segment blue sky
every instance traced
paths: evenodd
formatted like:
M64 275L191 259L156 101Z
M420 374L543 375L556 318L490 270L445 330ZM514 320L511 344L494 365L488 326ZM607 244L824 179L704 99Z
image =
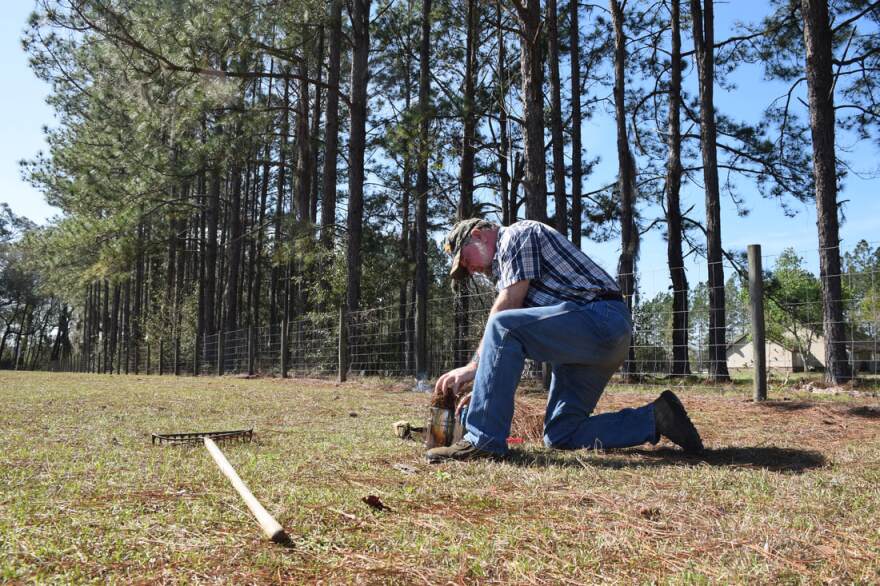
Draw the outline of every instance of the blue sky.
M45 145L41 127L53 124L53 113L45 102L49 87L34 77L27 64L27 58L20 45L20 36L34 3L30 0L6 0L4 17L0 21L0 67L4 73L7 90L0 94L0 202L7 202L16 213L42 223L58 212L45 203L41 194L20 179L18 160L34 157ZM724 248L743 249L750 243L762 243L766 266L772 266L774 256L787 247L793 247L802 254L813 269L817 269L816 250L818 243L815 222L815 207L811 204L790 204L799 214L794 218L785 217L777 203L760 198L746 183L742 189L752 213L746 218L738 218L733 204L725 199L722 210L722 234ZM880 210L880 179L860 179L853 174L847 179L840 200L849 200L845 207L846 220L841 229L843 250L851 249L861 238L877 245ZM715 90L718 109L743 120L756 120L765 104L785 91L785 86L764 81L759 67L739 70L734 78L739 87L734 91ZM584 187L585 192L613 181L617 171L613 121L606 116L598 116L583 126L584 146L589 156L598 155L603 159ZM665 243L656 231L643 238L639 266L643 294L649 296L667 288ZM757 21L766 9L766 3L754 0L716 4L716 39L724 39L735 19ZM848 159L854 169L866 173L877 172L879 150L871 143L854 144L844 137L843 142L853 147ZM598 244L585 241L583 248L613 273L620 247L617 242ZM688 277L692 284L705 279L705 261L691 258ZM703 194L692 187L684 195L685 205L697 204L693 215L701 218ZM690 41L685 37L685 50ZM567 63L562 72L567 75Z
M20 178L18 161L25 158L31 158L40 150L45 148L42 127L53 122L53 111L44 101L50 87L36 78L28 67L27 57L20 45L21 34L34 4L32 0L8 0L4 5L4 15L0 22L0 69L4 72L6 90L0 93L0 170L0 202L7 202L18 215L23 215L40 222L58 212L45 203L43 196Z
M739 182L739 190L751 212L747 217L738 217L734 203L722 195L722 245L729 250L744 250L750 244L761 244L765 268L772 268L776 256L788 247L794 248L814 272L818 272L818 240L815 205L788 201L790 208L798 213L794 218L786 217L778 203L762 198L748 182ZM850 172L838 197L840 201L848 200L844 207L845 220L840 231L842 252L853 248L861 238L877 246L880 242L880 196L880 178L862 179ZM766 105L787 91L788 84L765 81L761 66L743 66L730 78L737 86L732 92L715 86L716 109L738 120L757 121ZM608 117L599 117L590 123L594 128L584 127L585 149L601 155L602 161L590 179L591 185L602 186L616 179L617 168L613 120ZM641 244L639 265L641 291L646 297L669 288L670 283L666 266L666 244L658 231L645 235ZM736 0L729 2L715 2L716 42L726 38L737 21L758 22L768 11L766 2L755 0ZM872 142L857 143L851 137L838 135L838 145L849 151L846 157L852 168L862 174L878 175L878 147ZM615 269L619 252L619 242L601 244L585 243L584 249L601 260L606 269ZM692 217L705 219L704 194L701 188L689 186L682 193L682 209L695 205ZM692 257L687 261L690 285L707 280L706 260ZM691 50L689 32L683 35L683 51ZM649 209L645 216L654 217L658 211ZM697 88L691 84L687 89L695 96ZM725 268L725 275L730 275L730 268Z

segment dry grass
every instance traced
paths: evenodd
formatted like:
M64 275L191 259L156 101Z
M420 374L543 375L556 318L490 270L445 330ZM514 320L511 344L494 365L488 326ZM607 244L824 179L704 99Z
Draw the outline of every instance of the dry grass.
M791 393L789 399L755 406L742 391L681 393L710 450L701 457L687 457L667 445L606 452L555 452L529 441L507 461L426 465L419 445L396 439L390 424L402 418L421 423L430 396L410 393L391 383L360 381L339 386L323 381L242 380L231 378L116 377L33 373L0 373L0 581L18 582L371 583L877 583L880 577L880 410L872 397L823 397L818 400ZM255 426L255 442L223 448L243 479L294 538L293 548L282 548L261 540L257 525L203 448L152 447L149 432ZM654 396L615 390L602 399L600 411L640 404ZM540 396L520 398L519 413L543 416ZM519 417L520 435L534 439L535 426ZM375 494L388 509L379 511L361 500Z

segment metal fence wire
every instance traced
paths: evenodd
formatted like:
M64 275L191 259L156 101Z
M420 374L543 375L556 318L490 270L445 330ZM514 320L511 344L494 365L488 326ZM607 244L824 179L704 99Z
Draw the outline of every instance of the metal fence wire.
M724 283L710 288L705 282L678 292L671 287L667 270L641 271L637 276L643 289L658 291L652 297L638 296L631 300L633 332L629 355L612 384L671 385L701 384L707 380L752 379L756 364L755 332L746 269L726 263ZM852 373L859 377L875 377L880 369L880 282L875 268L848 268L837 275L842 285L841 318L835 323L825 323L822 290L832 276L817 277L802 264L792 263L797 254L789 251L786 256L761 256L764 310L766 369L785 375L826 369L826 329L839 326L838 349ZM146 340L137 347L125 344L126 359L122 357L122 343L113 359L75 354L54 365L53 369L174 374L234 374L251 373L274 376L327 377L338 375L340 360L340 315L339 311L303 313L288 321L286 335L281 324L246 328L200 336L182 334L167 340ZM487 279L477 279L460 295L444 294L427 301L427 373L415 373L415 303L411 300L348 313L348 376L433 377L467 362L478 346L496 291ZM528 362L524 379L541 377L541 365ZM712 309L723 296L723 313Z

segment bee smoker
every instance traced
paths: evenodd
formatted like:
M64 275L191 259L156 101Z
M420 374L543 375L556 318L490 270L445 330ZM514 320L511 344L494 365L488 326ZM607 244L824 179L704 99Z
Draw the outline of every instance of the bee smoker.
M426 435L425 446L429 449L435 447L448 446L460 440L464 433L464 427L463 423L467 412L466 408L462 410L461 417L455 418L455 409L448 409L440 407L430 407L426 427L428 432Z

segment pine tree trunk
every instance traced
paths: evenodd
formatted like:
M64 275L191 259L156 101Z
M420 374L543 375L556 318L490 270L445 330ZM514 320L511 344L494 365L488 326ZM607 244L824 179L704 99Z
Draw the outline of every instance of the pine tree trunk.
M7 340L11 332L11 322L7 322L2 338L0 338L0 368L2 368L3 362L3 357L6 347Z
M410 203L412 191L412 180L411 149L407 149L404 161L402 181L402 193L400 213L402 223L399 253L404 268L398 291L398 313L399 351L398 360L402 373L407 372L407 357L409 349L407 343L407 318L409 306L408 299L408 284L411 280L410 230ZM409 108L409 78L407 74L407 111Z
M245 306L242 311L244 325L257 326L257 317L254 311L256 302L257 288L258 283L256 278L257 268L260 259L257 255L257 243L261 230L259 222L260 207L262 198L263 185L268 178L266 177L268 165L264 161L263 165L252 164L252 175L248 211L248 225L245 231L247 238L247 259L243 266L247 269L241 272L246 275L243 279L243 284L247 291L245 299Z
M614 99L617 135L617 150L619 166L618 191L620 207L621 252L619 258L617 280L629 309L633 310L635 290L635 261L638 250L638 233L635 220L635 166L629 143L626 121L625 86L626 40L623 28L624 17L618 0L609 0L615 37L614 67L615 73ZM629 375L635 370L634 339L629 348L629 358L624 366L625 375Z
M825 380L839 385L850 380L853 375L847 356L842 298L836 168L834 90L832 41L827 2L820 0L800 0L804 21L804 40L806 48L806 71L813 152L813 173L815 182L821 283L823 302L823 323L825 339Z
M121 289L119 285L114 285L113 292L108 338L109 342L108 353L108 372L113 372L117 348L119 327L120 307Z
M506 48L506 36L504 31L502 0L496 0L496 23L498 39L497 86L498 95L497 100L499 115L499 159L498 163L499 175L502 225L507 226L512 223L511 214L513 207L510 200L516 197L516 193L511 193L510 176L510 149L508 133L508 116L506 102L507 93L506 68L507 53Z
M399 253L404 268L402 272L398 293L399 365L402 373L410 374L412 348L411 344L412 334L409 326L411 314L410 306L412 299L410 290L414 275L413 266L412 242L414 238L412 234L411 211L413 195L413 173L415 149L411 138L406 138L401 181L402 194L400 210L401 230ZM414 81L412 73L414 55L410 43L412 37L408 34L405 58L404 89L404 111L411 112L414 90Z
M309 91L307 58L304 53L300 62L299 71L300 78L299 83L299 92L297 108L296 140L298 149L296 183L296 220L303 225L310 221L310 201L312 172L311 171L311 141L309 137Z
M54 339L50 355L50 362L56 364L61 360L62 340L67 334L69 319L66 305L63 305L59 313L57 328L57 333ZM0 363L2 363L2 345L0 345Z
M91 372L92 343L93 329L93 307L94 303L93 290L93 283L87 285L86 299L83 318L84 323L83 332L83 372ZM15 356L17 356L18 347L16 346Z
M709 306L709 375L712 380L723 382L730 380L726 359L726 331L724 275L721 234L720 195L717 162L716 125L714 107L714 33L713 0L704 0L705 9L701 8L701 0L691 0L694 42L699 79L701 143L706 199L706 218Z
M217 294L215 300L215 314L213 319L219 331L225 330L225 315L226 299L228 292L226 288L229 249L228 245L230 229L230 209L229 200L231 196L230 178L232 173L226 173L223 183L223 196L220 201L221 207L218 217L219 230L218 239L218 250L216 274L217 284Z
M520 23L522 94L523 104L525 174L523 182L525 187L526 219L534 220L547 222L546 181L546 168L544 152L543 61L540 36L541 22L541 0L525 0L525 5L516 3Z
M95 302L93 311L94 313L93 345L94 351L94 372L99 373L103 372L103 350L102 346L103 338L102 334L103 326L103 313L102 308L103 294L103 280L95 281L94 290Z
M6 347L7 341L12 332L12 325L15 323L20 305L20 301L17 297L15 300L15 305L10 317L6 323L3 335L0 339L0 368L2 368L2 361L4 352Z
M177 235L179 229L178 220L173 217L169 220L168 226L167 241L167 253L165 273L164 307L169 308L172 306L177 264L177 246L178 242ZM176 190L172 195L172 199L176 199L177 195Z
M138 225L137 255L135 273L134 300L131 318L131 342L132 350L133 370L135 374L139 374L139 364L141 343L143 306L142 300L144 288L145 270L144 247L144 226L142 220Z
M89 343L90 349L90 372L98 373L100 367L99 363L100 349L98 345L98 341L100 336L100 306L101 302L100 289L98 282L94 282L92 286L92 300L90 306L90 339Z
M282 103L279 146L279 166L277 176L276 198L274 216L274 232L273 251L277 263L283 246L284 238L282 224L284 213L284 205L286 181L287 143L289 131L289 79L285 76ZM272 269L270 284L270 307L269 316L271 325L278 324L280 320L279 316L285 304L286 285L281 282L285 269L281 264L275 264ZM283 71L286 76L289 72L286 68Z
M49 317L52 313L51 308L44 313L42 320L38 329L36 345L31 347L29 359L26 362L28 370L36 370L42 352L46 337L46 330Z
M199 211L197 233L197 241L198 245L197 256L198 266L196 276L198 280L198 295L196 333L199 338L205 334L205 291L206 269L205 255L206 247L206 212L207 198L206 194L207 182L205 170L203 167L198 174L197 187L197 204Z
M353 44L351 76L351 110L349 153L349 195L347 225L348 233L347 256L347 290L346 303L349 317L358 309L360 300L362 260L363 198L365 175L365 161L368 71L368 60L370 44L369 28L370 8L371 0L352 0L351 20Z
M28 318L30 310L30 304L26 301L19 324L19 327L15 338L13 354L13 370L19 370L20 366L20 358L22 351L23 338L27 327ZM91 293L91 284L89 290Z
M223 329L227 332L235 331L238 327L239 274L241 264L242 238L241 205L242 183L242 170L236 162L231 169L232 187L228 213L229 239L228 244L227 273L225 301L225 317Z
M176 237L177 242L176 247L176 274L173 294L174 298L172 310L173 328L173 333L174 337L179 336L181 313L181 307L183 302L184 288L186 281L187 262L188 258L187 247L187 237L189 228L187 218L182 218L178 225L178 231ZM184 185L182 192L185 199L189 191L189 185Z
M415 328L415 362L416 376L422 378L428 376L427 351L427 317L428 271L427 246L428 242L428 171L430 144L428 131L430 120L430 70L431 40L431 0L422 0L421 26L419 92L419 132L415 222L415 295L416 303Z
M509 198L510 205L509 210L511 223L518 221L519 215L519 211L520 205L524 202L519 197L519 188L523 181L525 170L525 160L520 152L516 152L514 156L513 174L511 178L510 199Z
M263 271L264 256L265 228L264 228L269 187L271 176L271 171L269 162L270 154L270 150L268 146L266 148L266 162L263 167L263 173L261 185L260 201L258 211L259 215L257 220L258 224L258 233L256 241L255 258L256 272L252 305L253 319L253 323L258 328L261 324L261 314Z
M311 220L311 201L312 161L311 146L312 140L309 135L309 106L310 102L308 76L309 72L307 52L304 48L299 68L299 92L297 108L296 140L298 156L297 156L295 193L296 207L296 219L301 231L296 231L292 234L293 238L290 242L292 250L301 249L306 242L306 235L310 233L308 226ZM308 270L304 263L304 255L300 255L295 261L294 268L294 276L296 277L295 304L296 311L304 312L306 303L303 282L309 280Z
M206 216L207 243L205 256L206 272L205 294L204 305L205 311L204 318L206 335L213 335L216 331L216 309L215 302L217 293L218 255L218 220L219 222L221 180L219 162L216 162L214 167L210 170Z
M475 145L476 117L474 110L475 90L475 80L477 64L477 45L479 38L479 19L480 9L478 0L468 0L466 18L467 22L463 106L463 144L460 171L461 193L457 208L457 221L473 217ZM469 328L469 303L467 282L463 282L455 289L454 334L453 352L455 364L461 364L467 361L470 349L465 347Z
M676 376L690 375L688 349L688 285L682 251L682 222L680 208L680 190L682 177L680 116L681 102L681 64L680 0L671 0L671 60L670 67L668 153L666 184L667 257L673 289L672 341L673 347L673 357L671 373Z
M124 287L123 318L123 334L122 338L123 348L123 356L124 374L128 374L130 369L131 350L132 342L131 305L131 287L130 281L126 281Z
M324 26L319 26L317 33L318 37L316 61L316 68L314 90L314 99L312 105L312 111L310 135L311 141L310 149L312 158L310 164L312 175L310 183L310 223L316 226L318 217L317 213L319 198L319 168L321 103L324 48Z
M582 160L581 127L582 121L580 95L580 80L579 21L579 2L570 0L570 49L571 71L571 105L572 109L571 120L572 183L571 206L571 240L576 247L580 249L582 234L582 203L581 199L582 185Z
M110 338L108 334L110 329L109 280L103 279L103 288L101 312L101 332L102 362L100 366L102 373L108 373L110 364L109 358Z
M341 0L331 0L329 24L328 87L325 120L325 141L321 214L321 240L327 251L333 248L333 230L335 222L336 206L337 172L339 117L339 95L341 39Z
M558 23L558 12L556 0L547 0L547 27L549 50L548 62L550 70L551 100L550 121L552 141L553 169L555 212L555 228L563 235L568 235L568 211L566 189L561 96L561 86L559 66L560 57Z
M408 284L410 280L410 273L411 261L409 252L410 246L410 202L412 188L410 158L408 153L405 159L403 174L403 190L400 210L402 223L399 253L404 269L398 291L398 326L400 349L398 358L402 373L407 370L407 356L408 348L406 342L408 303Z
M464 86L462 120L463 124L462 141L462 154L460 168L460 179L461 191L457 209L457 220L472 218L473 209L475 145L476 119L474 109L477 43L479 34L478 26L479 12L478 0L467 0L467 10L466 17L467 21Z

